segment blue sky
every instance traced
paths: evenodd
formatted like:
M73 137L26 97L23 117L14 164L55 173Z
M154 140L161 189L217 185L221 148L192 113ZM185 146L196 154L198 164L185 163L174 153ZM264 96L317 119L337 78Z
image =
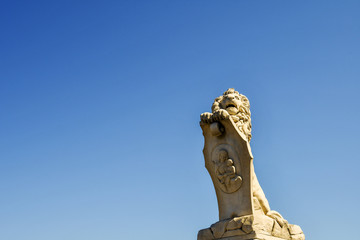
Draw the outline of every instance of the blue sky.
M2 1L0 12L0 112L0 240L70 240L169 239L176 240L195 239L198 230L209 226L218 219L215 193L202 156L203 139L198 116L211 108L212 100L231 86L248 97L251 104L253 130L251 143L257 175L272 208L280 212L289 222L298 224L303 228L307 240L319 239L336 240L357 236L360 191L359 162L360 82L360 1L217 1Z

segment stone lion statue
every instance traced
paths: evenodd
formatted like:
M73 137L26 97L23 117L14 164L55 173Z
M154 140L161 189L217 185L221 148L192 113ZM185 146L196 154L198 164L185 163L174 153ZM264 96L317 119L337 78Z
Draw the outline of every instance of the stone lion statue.
M228 90L223 93L223 95L216 98L212 106L212 113L208 112L201 114L201 121L207 123L212 123L226 118L231 117L234 122L240 131L240 132L244 134L249 143L251 139L251 118L250 105L249 101L246 96L241 94L233 88L229 88ZM255 172L253 170L252 175L252 184L254 204L254 209L262 212L266 215L274 219L282 226L287 222L278 212L271 210L269 204L261 187L256 176Z
M240 173L241 165L234 164L236 159L236 154L232 154L231 159L226 148L231 149L232 144L247 144L246 151L251 151L249 143L251 139L251 120L250 103L246 96L242 95L233 88L229 88L223 95L216 98L212 105L212 113L206 112L200 115L201 120L200 124L203 130L205 141L204 153L205 161L205 165L213 179L219 203L219 214L220 221L214 224L209 228L200 230L198 236L198 240L231 239L228 237L234 237L241 236L241 239L271 239L304 240L305 237L300 227L296 225L290 224L277 212L272 210L259 183L255 173L251 156L245 174ZM225 205L235 205L237 210L241 208L245 202L238 202L240 195L236 195L241 189L243 178L248 184L244 189L252 199L251 211L250 215L246 215L239 214L232 209L228 210ZM250 234L266 234L259 237L255 237ZM233 139L234 134L239 140L238 135L240 135L240 141ZM219 147L223 148L217 154L216 149Z
M205 113L201 114L201 120L206 123L210 123L218 121L226 118L231 117L234 122L241 132L246 136L249 142L251 138L251 118L250 105L249 101L246 96L241 94L233 88L229 88L228 90L223 93L223 95L216 98L212 106L212 113Z

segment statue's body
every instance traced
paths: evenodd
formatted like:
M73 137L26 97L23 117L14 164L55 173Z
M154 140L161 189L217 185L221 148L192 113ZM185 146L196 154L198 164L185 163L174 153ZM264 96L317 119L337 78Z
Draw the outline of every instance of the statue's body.
M253 159L249 143L251 138L251 121L250 104L247 98L233 89L229 89L221 96L216 98L212 106L212 113L205 113L201 114L201 125L205 139L204 155L206 168L207 168L213 181L218 200L220 221L212 225L211 228L201 230L198 235L198 240L222 239L226 240L255 239L283 239L304 240L305 238L299 226L290 224L276 211L271 210L268 202L255 174L253 164Z

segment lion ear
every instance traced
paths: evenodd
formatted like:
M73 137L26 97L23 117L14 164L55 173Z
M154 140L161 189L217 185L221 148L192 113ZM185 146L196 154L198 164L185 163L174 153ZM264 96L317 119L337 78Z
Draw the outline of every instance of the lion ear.
M214 102L212 106L212 112L216 112L216 111L220 110L219 103L218 102Z
M214 101L214 103L217 102L219 103L223 98L223 96L221 96L217 97Z
M214 101L213 105L212 106L212 112L214 112L220 110L220 105L219 107L221 100L224 98L221 96L219 97L217 97Z

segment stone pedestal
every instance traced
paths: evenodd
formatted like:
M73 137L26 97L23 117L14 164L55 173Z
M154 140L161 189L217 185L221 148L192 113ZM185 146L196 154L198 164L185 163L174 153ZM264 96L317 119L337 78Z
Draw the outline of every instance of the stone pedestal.
M256 214L241 217L237 217L230 219L220 221L214 224L209 228L204 229L199 231L198 236L198 240L248 240L252 239L275 240L282 240L286 239L290 240L305 240L304 235L300 227L296 225L289 224L286 222L281 226L276 220L262 214Z

